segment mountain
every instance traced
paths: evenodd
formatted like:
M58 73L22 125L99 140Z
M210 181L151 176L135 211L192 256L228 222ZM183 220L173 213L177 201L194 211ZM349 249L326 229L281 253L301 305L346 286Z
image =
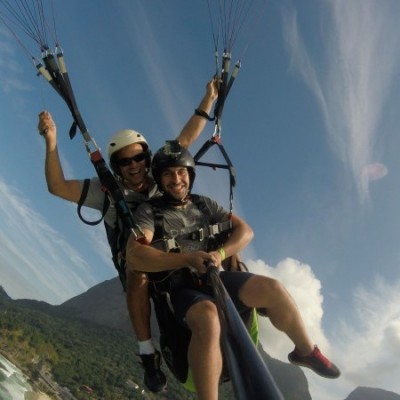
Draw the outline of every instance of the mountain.
M125 300L125 294L117 277L97 285L58 306L52 306L43 302L31 300L11 300L4 292L0 294L0 304L2 298L8 298L11 303L29 310L36 310L54 318L69 321L71 326L78 320L83 324L89 324L87 328L82 328L82 333L87 332L95 326L104 327L128 336L131 342L128 351L133 355L137 348L136 341L130 323ZM308 388L308 383L302 370L298 367L272 358L263 351L261 346L259 351L275 379L286 400L311 400ZM231 383L221 385L221 398L229 399L233 398ZM153 318L152 325L152 331L157 341L159 335L156 322ZM170 387L174 378L169 375L168 380Z
M12 300L8 295L2 286L0 286L0 304L2 303L6 303L11 301Z
M344 400L400 400L400 395L393 392L388 391L381 389L366 387L358 387Z
M129 370L134 382L141 382L142 372L134 355L137 346L130 323L126 306L125 299L119 280L116 278L99 284L58 306L52 306L44 302L29 300L13 300L9 297L4 289L0 286L0 310L5 309L27 309L26 313L20 319L27 321L32 331L40 327L45 336L50 339L50 332L60 332L67 335L61 338L56 338L55 343L62 348L56 352L59 356L62 352L64 357L75 357L75 369L85 362L93 367L97 376L101 373L99 365L103 365L104 361L94 365L94 359L89 359L93 353L98 359L105 346L106 353L103 359L107 360L108 376L110 372L110 366L112 362L116 365L113 369ZM311 400L308 388L308 383L301 368L282 362L271 357L260 347L260 352L283 395L286 400ZM358 387L344 400L400 400L400 396L392 392L374 388ZM169 399L172 394L173 398L190 399L194 397L183 390L166 370L168 377L169 393L157 398ZM231 384L222 384L221 389L221 400L234 399ZM121 364L129 354L128 367ZM49 355L56 351L51 348L46 350ZM112 357L120 357L119 361L112 361ZM17 317L13 315L10 321L15 321ZM103 340L100 344L96 344L97 339ZM62 372L67 375L66 366ZM122 346L123 350L118 350L117 346ZM83 357L77 361L81 352ZM33 342L37 342L36 333ZM13 352L7 347L7 353ZM28 362L33 358L29 354ZM82 374L87 372L83 369L82 365ZM64 386L71 387L72 383ZM27 353L25 349L21 354ZM92 343L88 348L87 343Z
M125 295L118 277L96 285L85 292L65 302L56 308L58 314L79 319L90 321L90 322L121 330L133 334L125 299Z

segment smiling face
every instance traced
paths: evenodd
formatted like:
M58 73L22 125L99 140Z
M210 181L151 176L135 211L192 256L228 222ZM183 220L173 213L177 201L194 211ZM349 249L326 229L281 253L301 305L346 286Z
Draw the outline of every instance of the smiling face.
M170 167L163 170L161 174L161 185L164 192L175 199L180 201L184 200L187 196L189 192L190 184L190 178L187 167Z
M115 162L118 166L120 175L123 179L123 184L128 188L135 191L140 192L148 188L148 182L147 178L148 174L148 170L146 167L146 157L137 156L143 153L143 149L142 145L138 143L135 143L122 148L118 151L115 157Z

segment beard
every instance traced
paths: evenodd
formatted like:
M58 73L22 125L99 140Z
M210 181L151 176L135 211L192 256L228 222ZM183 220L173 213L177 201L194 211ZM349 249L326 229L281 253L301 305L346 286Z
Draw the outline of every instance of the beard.
M164 188L164 197L167 201L169 204L176 205L181 205L185 204L188 200L189 196L189 192L188 188L184 188L186 189L178 192L170 190Z

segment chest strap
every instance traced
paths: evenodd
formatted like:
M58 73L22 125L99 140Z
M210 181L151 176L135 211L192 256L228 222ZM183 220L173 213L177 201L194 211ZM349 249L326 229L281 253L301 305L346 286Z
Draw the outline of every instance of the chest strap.
M194 231L185 234L179 235L174 239L179 240L177 241L184 239L189 240L187 239L198 241L202 241L211 237L215 237L224 232L230 231L232 228L232 220L227 221L211 225L207 227L198 229Z
M224 222L211 225L207 227L198 229L172 238L165 236L158 239L152 241L152 245L157 248L166 252L179 252L180 250L179 242L183 240L203 241L209 239L218 239L219 235L223 233L227 233L231 231L232 227L232 223L230 220Z
M211 224L205 227L195 229L173 237L166 235L163 227L164 211L164 204L161 199L158 198L151 201L155 229L152 244L155 247L167 252L174 251L179 251L179 241L186 240L200 241L201 242L208 239L218 239L219 235L223 233L229 233L232 229L232 222L230 219L226 221L214 224ZM200 212L206 215L211 219L210 211L202 197L198 195L192 194L191 196L191 200L196 207L200 210Z

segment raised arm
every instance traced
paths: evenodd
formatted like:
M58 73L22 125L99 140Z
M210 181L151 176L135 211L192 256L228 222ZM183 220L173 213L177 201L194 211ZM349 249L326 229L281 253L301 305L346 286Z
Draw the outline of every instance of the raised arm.
M189 120L185 125L177 138L183 148L189 148L193 143L199 136L204 128L208 120L202 116L195 114L193 114ZM214 103L218 96L217 80L214 78L208 82L206 89L206 93L200 103L197 109L203 111L208 114L210 114Z
M39 120L38 127L39 131L44 137L46 146L45 165L45 176L49 192L66 200L78 203L81 193L81 186L78 180L66 180L64 175L57 148L57 131L55 123L52 118L51 114L47 111L44 111L39 114Z

